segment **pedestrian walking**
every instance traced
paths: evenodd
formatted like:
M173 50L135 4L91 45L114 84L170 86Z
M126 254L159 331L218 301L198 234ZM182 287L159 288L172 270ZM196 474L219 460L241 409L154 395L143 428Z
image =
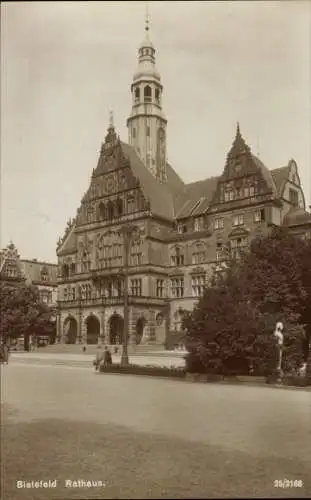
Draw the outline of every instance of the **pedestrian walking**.
M95 367L95 371L99 370L100 363L104 360L104 353L101 345L98 345L97 348L96 356L94 361L93 364Z
M112 358L111 353L107 346L105 346L104 355L104 365L105 367L111 365L112 363Z

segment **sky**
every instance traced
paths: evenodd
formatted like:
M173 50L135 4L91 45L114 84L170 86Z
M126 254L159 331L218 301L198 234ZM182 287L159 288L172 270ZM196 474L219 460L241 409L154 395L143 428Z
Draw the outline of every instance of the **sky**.
M74 216L88 184L107 130L110 108L114 113L115 127L123 140L127 141L126 119L131 109L130 85L137 65L137 50L144 37L145 2L67 2L1 2L1 248L13 240L22 258L34 258L56 262L56 242L63 233L68 219ZM242 134L246 141L269 169L285 166L291 158L296 159L308 206L311 198L311 1L293 1L191 2L149 1L151 23L150 36L157 50L156 57L164 88L163 104L168 123L168 160L186 183L221 174L239 122Z

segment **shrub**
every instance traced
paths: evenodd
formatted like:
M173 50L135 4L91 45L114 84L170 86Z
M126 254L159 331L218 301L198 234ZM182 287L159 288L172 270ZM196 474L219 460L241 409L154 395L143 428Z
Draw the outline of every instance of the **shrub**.
M183 368L170 367L152 366L147 366L131 364L124 366L117 364L113 364L108 366L100 366L100 373L117 373L122 374L143 375L164 377L181 378L185 377L185 369Z

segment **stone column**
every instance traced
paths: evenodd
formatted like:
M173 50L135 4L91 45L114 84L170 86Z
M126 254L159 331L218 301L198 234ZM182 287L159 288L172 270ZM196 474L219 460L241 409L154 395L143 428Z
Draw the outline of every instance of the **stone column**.
M107 341L105 329L105 308L103 307L101 312L100 315L100 337L101 341L103 344L107 344L108 343Z

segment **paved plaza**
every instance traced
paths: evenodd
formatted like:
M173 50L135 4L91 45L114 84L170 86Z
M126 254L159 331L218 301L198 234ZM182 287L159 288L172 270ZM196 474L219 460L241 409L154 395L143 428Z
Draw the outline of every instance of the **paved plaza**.
M311 493L310 457L311 442L310 391L228 386L213 384L198 384L144 377L94 373L91 368L42 364L24 363L14 361L1 368L3 414L2 455L4 480L2 499L7 500L27 500L99 498L195 498L218 497L308 497ZM56 481L56 487L32 489L16 488L17 481L41 481ZM301 481L302 487L291 487L282 482L285 488L275 486L276 482L284 480Z
M56 353L34 352L23 352L19 353L13 353L10 355L12 363L38 363L48 365L63 364L84 366L89 368L95 358L95 354L79 353ZM183 367L185 363L184 357L186 353L177 353L165 351L155 353L147 353L143 355L138 355L130 354L129 358L131 363L141 365L149 365L171 367L169 366L179 367ZM121 355L112 354L112 359L113 363L120 363L121 359Z

